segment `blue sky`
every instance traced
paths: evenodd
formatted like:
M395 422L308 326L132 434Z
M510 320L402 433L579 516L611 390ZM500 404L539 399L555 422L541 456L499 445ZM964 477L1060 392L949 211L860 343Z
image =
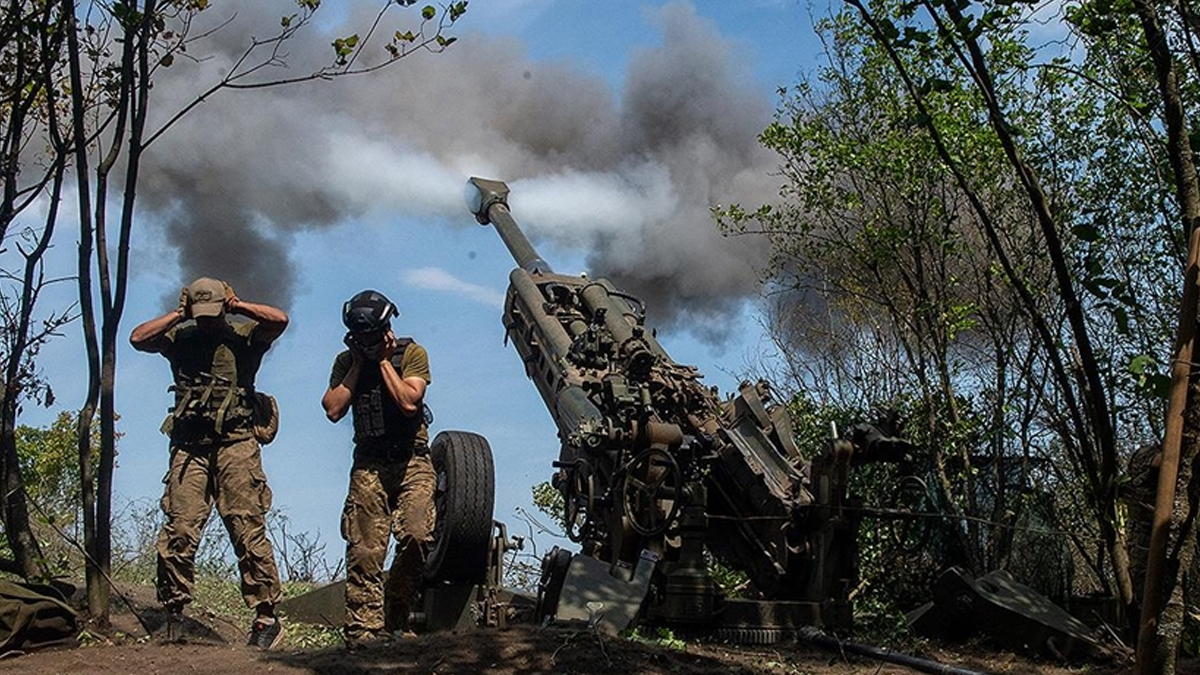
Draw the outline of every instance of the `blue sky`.
M509 181L514 215L558 272L624 277L662 301L649 309L661 342L678 362L699 366L709 384L729 393L742 372L769 351L756 322L753 287L761 252L745 242L722 242L705 214L714 199L767 199L774 190L771 156L751 150L753 132L769 122L779 88L816 65L806 3L787 1L676 3L562 0L474 0L455 32L460 38L446 55L424 55L391 68L398 73L351 86L301 87L285 93L221 94L155 147L133 243L134 267L122 337L138 323L168 309L182 285L198 272L229 278L244 299L276 302L290 312L292 324L267 357L258 380L260 389L277 395L283 412L279 437L264 450L264 464L279 507L297 530L321 535L331 561L343 553L338 524L350 463L350 423L329 424L318 405L343 334L340 303L365 287L385 292L401 309L396 329L428 347L434 380L427 397L436 417L432 433L454 428L484 434L494 450L497 469L497 518L508 522L510 533L526 534L513 510L529 507L530 485L549 479L558 448L554 425L501 330L501 302L512 262L494 230L476 225L461 200L462 186L471 174ZM168 443L157 431L169 403L166 360L132 351L124 341L119 357L120 456L115 488L119 504L158 499ZM42 424L82 400L84 380L77 324L45 351L42 365L59 399L55 410L28 408L24 423ZM326 29L353 15L352 2L326 2ZM688 112L685 121L656 119L656 95L667 107ZM243 8L248 19L281 11L274 0ZM63 242L56 253L60 274L70 274L72 247ZM187 94L167 81L158 93L165 102ZM220 63L197 64L196 81ZM676 250L678 240L699 241L695 249ZM661 278L642 273L661 266Z

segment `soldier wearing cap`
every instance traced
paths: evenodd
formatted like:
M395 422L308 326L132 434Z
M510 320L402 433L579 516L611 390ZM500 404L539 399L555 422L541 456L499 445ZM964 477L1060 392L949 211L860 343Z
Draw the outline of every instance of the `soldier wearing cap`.
M356 295L343 305L343 321L349 331L345 338L346 349L335 357L328 389L321 402L329 420L336 423L351 411L354 425L354 451L348 495L342 517L341 532L347 543L346 638L352 646L382 637L409 634L408 617L420 590L425 559L433 538L435 474L428 453L428 429L424 393L431 380L427 350L409 338L396 338L389 321L399 313L384 295L370 289ZM389 534L396 539L396 550L385 588L383 568L388 552Z
M183 609L192 599L195 553L214 504L226 527L238 559L242 594L247 605L257 609L248 644L267 650L275 646L283 635L282 625L273 614L281 595L281 584L264 521L273 499L262 467L260 445L255 433L255 378L264 355L289 324L287 313L275 307L240 300L229 285L217 279L199 278L183 289L177 309L135 327L129 339L138 351L162 354L169 362L173 378L174 404L162 428L170 438L170 467L164 479L165 487L161 505L166 517L157 542L157 595L167 614L167 639L176 639L181 626Z

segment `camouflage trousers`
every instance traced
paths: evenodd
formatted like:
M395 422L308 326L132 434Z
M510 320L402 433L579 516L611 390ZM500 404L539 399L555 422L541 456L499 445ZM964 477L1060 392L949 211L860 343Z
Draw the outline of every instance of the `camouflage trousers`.
M281 598L281 587L271 544L266 533L265 516L271 505L272 495L262 468L260 445L252 438L215 446L172 447L170 468L164 478L165 490L160 504L166 518L157 540L157 591L159 601L167 605L181 606L191 601L195 574L195 554L214 503L229 535L238 561L242 595L248 607L264 603L275 605Z
M356 457L351 472L349 489L341 520L341 533L347 544L346 562L347 570L345 631L348 637L408 629L408 616L420 591L425 560L432 542L435 519L434 494L436 479L432 464L427 454L413 456L406 461L387 462ZM398 542L385 586L383 569L391 536Z

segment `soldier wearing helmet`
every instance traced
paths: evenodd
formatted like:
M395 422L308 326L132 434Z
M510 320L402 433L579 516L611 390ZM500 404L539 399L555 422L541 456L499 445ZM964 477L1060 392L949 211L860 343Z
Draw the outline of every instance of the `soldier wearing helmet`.
M157 542L157 594L167 613L167 639L179 639L184 607L192 600L196 550L214 503L229 533L238 561L243 599L258 612L249 634L249 644L268 650L280 642L283 627L273 614L281 595L281 585L264 519L273 498L263 470L257 429L255 379L263 356L288 325L288 315L277 307L242 301L228 284L213 278L199 278L183 289L177 309L135 327L129 339L138 351L162 354L169 362L173 378L174 404L162 428L170 438L170 464L161 505L166 517Z
M400 314L383 294L369 290L357 294L343 305L343 321L348 331L344 341L347 349L336 355L328 389L321 402L329 420L336 423L351 411L354 428L354 452L348 493L341 521L341 532L347 543L346 638L352 645L391 635L408 635L408 617L420 590L425 559L431 543L435 517L433 497L436 480L428 450L427 410L422 399L431 380L427 350L409 338L397 338L391 329L391 320ZM396 539L396 549L385 587L383 569L388 552L389 534Z

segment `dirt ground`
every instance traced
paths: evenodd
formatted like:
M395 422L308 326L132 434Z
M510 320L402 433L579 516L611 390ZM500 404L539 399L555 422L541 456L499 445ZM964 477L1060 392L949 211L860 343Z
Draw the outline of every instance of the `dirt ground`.
M265 653L242 646L199 641L181 644L142 643L49 650L0 660L0 672L39 675L83 673L135 673L139 675L163 675L268 672L283 675L373 675L386 673L491 674L557 673L623 675L793 674L798 675L906 675L921 672L904 667L797 648L744 648L716 645L688 646L686 650L667 649L611 638L599 639L595 633L550 629L512 628L504 631L484 630L467 634L432 635L351 651L340 648L313 650L284 649ZM1094 665L1065 667L1033 662L1004 654L969 657L941 653L942 663L983 673L1019 673L1033 675L1065 675L1072 673L1115 675L1128 669Z
M163 616L151 602L135 604L142 621L126 610L114 613L112 626L105 634L91 628L80 643L0 657L0 672L33 675L128 673L139 675L202 675L222 673L272 673L280 675L381 675L385 673L435 673L439 675L515 675L529 673L556 673L586 675L759 675L910 675L922 672L955 672L950 670L921 670L798 644L764 647L691 643L673 648L601 635L582 627L515 627L504 630L483 629L457 633L437 633L349 650L343 647L303 649L298 646L301 632L294 627L277 651L263 652L244 646L244 627L229 618L199 612L188 617L186 640L170 644L146 632L159 628ZM940 645L916 656L973 673L1037 675L1122 675L1132 672L1131 664L1121 659L1064 665L1012 653L990 651L981 646ZM1179 675L1200 675L1200 659L1180 664Z

